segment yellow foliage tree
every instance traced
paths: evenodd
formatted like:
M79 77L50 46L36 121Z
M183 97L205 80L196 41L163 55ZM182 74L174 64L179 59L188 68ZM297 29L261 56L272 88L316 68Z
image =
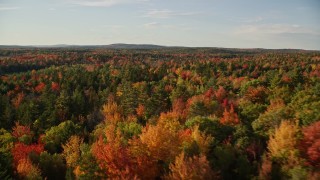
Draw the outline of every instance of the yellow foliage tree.
M280 125L275 131L274 135L271 135L268 144L268 148L270 157L284 166L281 166L285 169L289 169L297 165L301 164L301 158L299 158L299 151L297 148L298 139L299 127L295 124L293 122L287 121L282 121Z
M64 145L62 145L63 149L63 156L66 160L67 166L74 168L75 168L79 159L81 155L80 149L80 145L83 143L83 139L78 136L71 136L67 143Z
M217 174L213 172L209 165L209 163L205 156L203 155L191 157L185 157L184 153L181 153L181 154L177 156L174 163L170 164L169 168L171 172L166 176L163 178L170 180L191 180L195 179L199 180L218 179L218 178Z
M199 130L199 126L194 126L192 132L192 137L195 142L197 142L198 146L199 146L200 150L201 153L206 154L208 152L210 143L213 141L213 137L209 136L211 135L205 135L207 134L203 133Z
M162 160L166 162L169 162L174 159L175 156L179 154L180 148L179 150L180 142L179 137L177 132L172 130L173 128L169 126L165 123L160 123L155 126L149 125L143 129L143 131L140 137L141 142L146 146L152 157L158 160Z
M182 128L179 121L179 114L178 114L174 112L169 112L165 113L162 113L159 118L158 123L158 125L163 127L170 131L175 132L176 132Z

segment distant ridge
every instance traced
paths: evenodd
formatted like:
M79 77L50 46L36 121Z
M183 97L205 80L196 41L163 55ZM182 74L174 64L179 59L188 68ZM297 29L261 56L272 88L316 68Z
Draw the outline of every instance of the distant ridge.
M115 44L111 44L106 46L106 47L116 49L159 49L168 47L170 46L164 46L149 44L128 44L122 43L119 43Z
M142 50L163 49L169 49L173 48L188 49L193 50L198 49L213 50L218 51L216 50L225 51L247 52L280 52L278 51L290 53L307 51L314 52L319 52L320 50L311 50L282 48L283 49L276 49L254 48L234 48L212 47L197 47L175 46L168 46L149 44L134 44L118 43L114 43L116 44L102 45L70 45L66 44L48 45L0 45L0 49L21 48L19 49L30 48L62 48L72 48L79 49L77 48L95 49L99 49L103 48L108 49L138 49Z
M0 48L101 48L120 49L155 49L168 48L172 46L165 46L149 44L131 44L119 43L115 43L117 44L103 45L70 45L66 44L48 45L6 45L0 45Z

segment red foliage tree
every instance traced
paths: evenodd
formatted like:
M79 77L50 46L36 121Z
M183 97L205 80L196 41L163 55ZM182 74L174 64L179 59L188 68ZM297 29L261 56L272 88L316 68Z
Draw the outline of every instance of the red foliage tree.
M111 142L107 143L104 143L102 137L100 137L98 141L94 143L92 151L94 156L95 156L98 161L100 168L105 171L109 178L114 179L114 178L129 177L131 176L131 179L133 179L134 175L131 168L132 166L131 158L130 157L127 148L124 147L118 144L115 144Z
M43 90L45 87L46 86L45 83L42 82L40 83L35 87L35 91L39 93L39 92L43 91Z
M26 145L20 142L19 142L15 144L11 151L13 158L14 165L16 168L20 160L28 158L29 154L33 152L39 155L44 151L44 145L39 143L40 144L36 144Z
M303 128L302 131L304 136L301 142L301 151L307 160L309 165L318 167L319 169L320 165L320 121L316 122L307 127Z
M185 117L186 115L186 104L183 100L182 98L179 98L175 100L172 105L172 113L179 115L181 117Z
M225 87L219 86L219 89L216 91L215 92L216 99L220 102L222 102L225 97L226 97L227 93L225 89L223 88Z
M214 95L214 92L212 87L208 89L204 94L205 98L211 99Z
M59 84L55 82L52 82L51 85L51 90L54 91L59 92L60 88Z

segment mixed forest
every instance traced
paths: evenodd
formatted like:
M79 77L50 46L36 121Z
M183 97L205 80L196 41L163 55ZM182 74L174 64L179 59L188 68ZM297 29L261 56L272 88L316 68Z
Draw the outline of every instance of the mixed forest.
M0 52L0 179L130 179L207 179L320 179L320 51L288 50L189 48L113 49L100 47L47 48L1 47Z

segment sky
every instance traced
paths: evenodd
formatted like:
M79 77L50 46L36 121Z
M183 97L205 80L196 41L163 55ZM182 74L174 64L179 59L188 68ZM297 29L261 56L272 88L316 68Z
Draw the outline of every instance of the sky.
M104 45L116 43L151 44L174 46L207 47L248 48L269 48L273 49L280 48L301 49L320 50L320 0L0 0L0 45L54 45L59 44L82 45Z

